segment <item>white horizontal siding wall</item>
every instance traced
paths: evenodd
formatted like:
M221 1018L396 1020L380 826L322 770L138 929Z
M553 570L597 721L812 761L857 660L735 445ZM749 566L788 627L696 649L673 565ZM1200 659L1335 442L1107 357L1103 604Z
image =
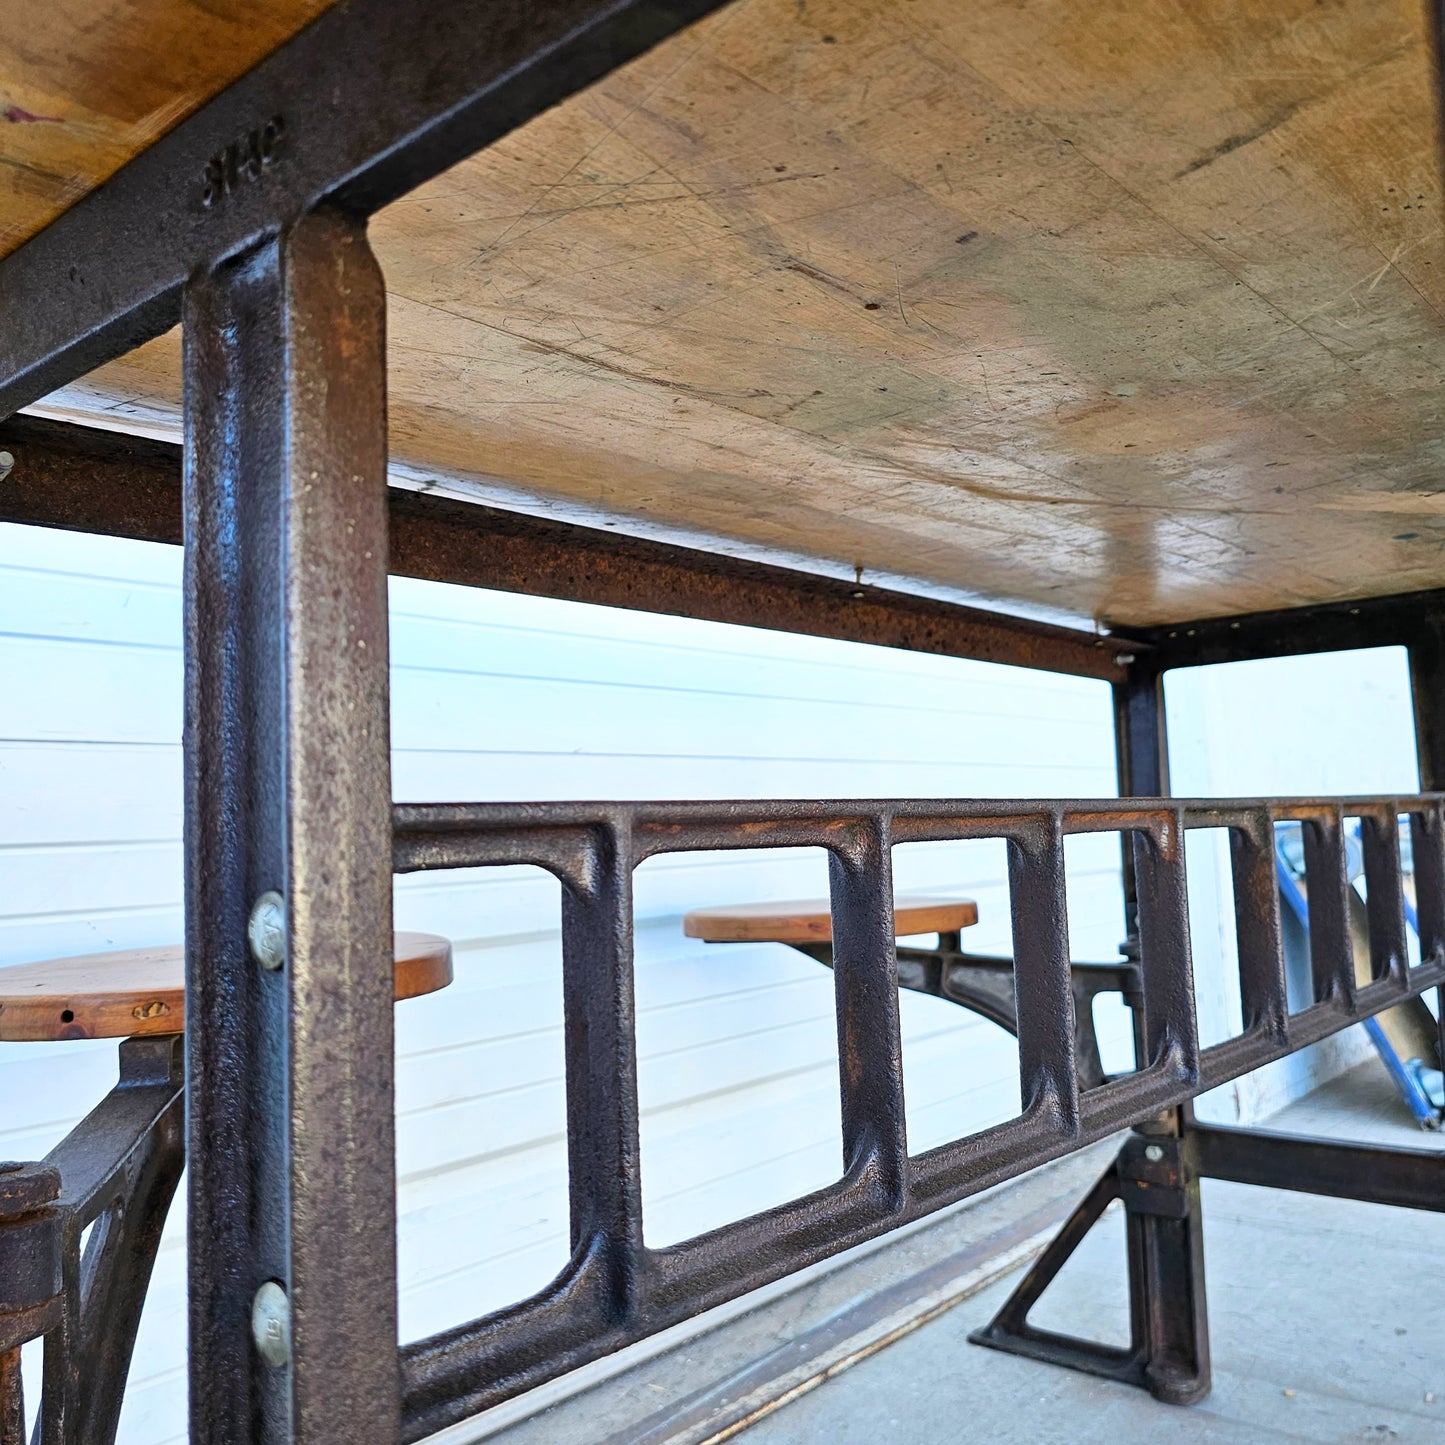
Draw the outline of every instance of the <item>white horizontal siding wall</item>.
M397 580L391 588L395 796L407 800L784 796L1088 796L1114 793L1109 697L1102 684L762 632ZM179 552L171 548L0 526L0 849L0 964L181 939L181 688ZM544 874L521 869L410 876L397 881L397 924L454 938L458 978L448 991L397 1008L397 1092L403 1335L417 1338L541 1286L566 1258L558 887ZM638 872L637 981L647 1229L652 1243L677 1239L825 1183L840 1172L831 976L779 945L712 947L683 940L679 915L702 904L826 895L826 869L820 853L664 856ZM1019 1107L1013 1045L1001 1031L948 1004L904 995L909 1138L918 1149L1009 1116ZM0 1157L38 1158L99 1098L114 1077L113 1044L0 1045ZM182 1215L172 1217L143 1326L122 1435L132 1445L184 1438ZM908 846L897 855L898 887L960 889L980 902L973 947L1009 950L1002 845ZM1114 958L1122 924L1113 838L1070 839L1071 919L1076 957ZM1109 1035L1116 1060L1125 1035L1116 1016Z

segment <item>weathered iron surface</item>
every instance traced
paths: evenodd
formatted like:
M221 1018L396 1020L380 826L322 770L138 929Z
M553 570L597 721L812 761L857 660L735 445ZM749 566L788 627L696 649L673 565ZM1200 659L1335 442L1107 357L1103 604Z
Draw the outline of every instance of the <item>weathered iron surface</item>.
M570 1265L545 1292L500 1313L403 1348L404 1434L409 1441L797 1269L1130 1125L1178 1142L1192 1097L1445 981L1445 797L1207 801L1136 799L1092 803L912 801L397 806L394 816L398 871L531 863L555 874L564 892L564 930L574 1249ZM676 1246L652 1250L640 1241L630 968L630 873L644 858L673 851L804 846L830 851L835 949L845 1150L837 1185ZM894 843L997 837L1008 841L1022 1112L1016 1120L917 1155L909 1154L902 1116L889 853ZM1073 832L1124 834L1133 854L1137 917L1139 1068L1091 1087L1080 1077L1063 886L1063 839ZM1299 821L1313 840L1306 848L1311 897L1332 887L1343 869L1344 817L1359 818L1375 833L1365 851L1366 882L1379 925L1369 983L1344 989L1335 965L1346 945L1341 911L1322 907L1311 924L1319 960L1315 1001L1292 1014L1286 999L1272 841L1276 821ZM1140 1280L1148 1281L1146 1382L1160 1397L1184 1403L1208 1389L1197 1194L1186 1181L1174 1208L1142 1211L1132 1230ZM1194 827L1230 830L1245 1025L1240 1035L1201 1049L1195 1020L1183 837ZM1400 820L1411 825L1422 961L1412 967L1404 950Z
M1018 1036L1020 976L1015 957L987 956L964 951L959 932L939 934L935 947L897 946L897 986L957 1003ZM1093 1013L1094 999L1101 994L1116 994L1133 1009L1141 1002L1138 964L1127 960L1119 964L1070 962L1075 1064L1080 1088L1090 1089L1106 1081ZM835 954L831 943L790 943L791 947L831 968ZM1060 1039L1051 1042L1051 1055L1063 1049ZM1022 889L1037 902L1038 889ZM1030 920L1039 918L1039 906L1030 911ZM1016 918L1015 928L1029 926ZM1031 987L1031 980L1023 979L1023 987Z
M1212 1380L1203 1265L1203 1234L1198 1170L1189 1151L1189 1134L1160 1127L1129 1137L1113 1165L1084 1199L990 1323L969 1336L974 1343L1142 1387L1167 1404L1191 1404L1208 1394ZM1118 1199L1125 1209L1131 1343L1121 1348L1031 1326L1027 1315L1107 1207Z
M1415 644L1445 614L1445 592L1434 590L1355 599L1276 611L1203 619L1161 627L1125 630L1146 648L1153 665L1158 670L1332 651Z
M38 1165L0 1165L0 1443L26 1445L18 1346L28 1339L44 1339L43 1373L33 1445L107 1445L114 1439L135 1337L164 1222L184 1164L182 1052L178 1036L126 1040L120 1047L120 1079L114 1090Z
M363 218L716 7L718 0L502 0L479 12L472 0L431 0L420 26L412 9L383 0L351 0L335 5L0 263L0 418L174 326L181 319L182 293L191 274L244 253L325 203Z
M261 1439L350 1444L397 1434L397 1395L384 338L384 292L361 225L337 213L314 213L241 261L195 277L187 291L188 435L185 482L187 1035L190 1157L191 1439L208 1445ZM252 1300L267 1280L284 1288L292 1310L290 1367L268 1367L251 1346ZM281 969L263 969L248 949L248 921L257 899L270 890L285 899L286 954Z
M1117 681L1140 646L1098 634L732 557L397 488L389 488L390 568L393 574L1036 668ZM0 447L16 458L12 473L0 488L0 520L168 542L181 541L181 450L171 444L21 415L0 424Z

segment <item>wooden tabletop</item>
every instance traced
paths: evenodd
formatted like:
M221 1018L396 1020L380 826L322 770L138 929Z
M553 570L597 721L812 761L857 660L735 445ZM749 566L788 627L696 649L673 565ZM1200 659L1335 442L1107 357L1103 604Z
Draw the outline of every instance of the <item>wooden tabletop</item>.
M1445 510L1439 498L1439 379L1445 370L1445 249L1428 10L1421 0L1137 0L1103 10L1066 0L748 0L690 28L376 215L369 231L388 282L391 456L400 478L502 498L524 491L548 516L604 517L650 535L718 539L779 561L805 554L847 577L895 578L1139 625L1445 586ZM18 244L326 7L326 0L6 0L0 7L0 253ZM46 414L180 435L180 347L172 333L44 401Z
M183 948L171 945L47 960L0 969L0 1041L45 1041L126 1037L184 1032ZM399 932L395 936L395 999L402 1000L445 988L452 978L452 950L448 939L427 933Z
M830 907L826 900L731 905L690 911L684 918L684 935L710 942L750 942L815 943L831 941L832 931ZM900 895L895 900L894 915L896 936L953 931L976 924L979 915L974 901L956 896Z

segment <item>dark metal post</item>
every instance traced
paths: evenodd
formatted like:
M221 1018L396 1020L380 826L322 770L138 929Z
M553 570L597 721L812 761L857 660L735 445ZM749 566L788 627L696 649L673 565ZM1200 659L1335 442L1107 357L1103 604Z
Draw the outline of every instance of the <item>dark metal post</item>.
M1015 1030L1019 1043L1021 1102L1026 1113L1040 1109L1052 1112L1061 1130L1074 1134L1080 1126L1080 1037L1086 1037L1093 1045L1088 1056L1090 1064L1098 1064L1098 1052L1091 1026L1082 1035L1075 1012L1079 1002L1072 985L1068 952L1067 897L1061 817L1056 814L1042 819L1031 834L1010 839L1008 849L1009 883L1014 950Z
M1178 1142L1188 1125L1187 1110L1174 1109L1148 1132L1159 1135L1147 1147L1173 1164L1168 1211L1141 1212L1130 1178L1144 1146L1130 1139L1117 1164L1129 1216L1129 1265L1131 1308L1137 1336L1145 1348L1145 1382L1159 1398L1183 1404L1208 1394L1211 1378L1203 1258L1202 1220L1198 1183ZM1168 743L1162 671L1135 662L1125 683L1114 685L1116 752L1120 796L1164 797L1170 794ZM1123 841L1127 948L1140 949L1138 858L1155 861L1155 845L1141 838L1136 846L1127 835ZM1145 1008L1134 1007L1136 1059L1142 1068L1160 1039L1146 1036ZM1177 889L1183 889L1183 831L1175 838ZM1190 1055L1185 1064L1197 1069L1197 1039L1171 1041ZM1177 927L1168 945L1188 951L1187 925L1181 938ZM1193 979L1186 958L1173 982ZM1182 1002L1192 1018L1193 999L1168 1001L1176 1008ZM1187 917L1182 898L1174 912Z
M974 1342L1145 1386L1160 1400L1183 1405L1207 1395L1211 1381L1199 1186L1188 1148L1188 1109L1172 1108L1127 1140L1116 1160L988 1326L971 1336ZM1183 812L1153 835L1124 835L1127 950L1142 959L1145 975L1144 999L1133 1001L1138 1066L1165 1065L1190 1086L1197 1085L1199 1066L1185 898ZM1127 1216L1131 1345L1123 1350L1038 1329L1027 1323L1030 1310L1110 1202L1122 1198ZM1116 743L1121 796L1157 797L1168 795L1168 763L1161 674L1135 666L1128 681L1115 687Z
M643 1293L643 1237L633 964L632 839L622 830L597 829L584 874L563 892L562 917L571 1235L574 1254L587 1256L589 1276L597 1288L597 1318L626 1322L640 1311Z
M17 1345L0 1351L0 1443L22 1445L25 1432L25 1418L21 1368L21 1348Z
M1420 792L1445 792L1445 613L1433 611L1422 618L1408 645L1408 651ZM1438 869L1441 844L1437 812L1434 819L1412 819L1412 843L1421 908L1419 933L1422 958L1442 934L1441 922L1432 905L1439 894L1437 888L1421 889L1421 880L1432 868ZM1445 1066L1445 986L1437 990L1437 1063Z
M1170 794L1167 731L1163 691L1163 674L1136 660L1130 666L1127 680L1114 685L1116 761L1120 795L1126 797L1162 797Z
M1116 770L1119 797L1162 797L1170 794L1167 735L1162 674L1137 661L1130 665L1128 679L1113 685ZM1129 838L1122 839L1126 937L1137 961L1138 917L1133 852Z
M906 1198L907 1153L890 838L885 824L862 824L828 857L833 925L833 958L845 1169L853 1170L862 1165L871 1171L886 1208L901 1212Z
M1130 663L1127 680L1113 685L1114 723L1117 785L1120 797L1162 797L1170 794L1167 736L1162 674L1137 660ZM1121 837L1125 938L1120 951L1136 967L1141 957L1138 909L1138 888L1133 840L1127 834ZM1126 997L1132 1012L1136 1067L1146 1058L1141 996Z
M1413 631L1407 647L1409 663L1420 788L1422 792L1445 791L1445 613L1433 612L1422 618Z
M319 211L242 258L192 279L186 296L186 795L191 1439L199 1445L277 1440L347 1442L396 1439L399 1425L395 1251L389 745L387 674L384 288L360 222ZM283 899L284 945L265 968L247 933L263 893ZM267 1280L286 1292L272 1318L270 1364L253 1345L252 1305Z

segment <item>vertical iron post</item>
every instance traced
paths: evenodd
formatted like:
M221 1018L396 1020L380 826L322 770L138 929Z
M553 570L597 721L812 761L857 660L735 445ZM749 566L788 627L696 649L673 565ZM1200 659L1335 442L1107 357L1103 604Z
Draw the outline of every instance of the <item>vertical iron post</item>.
M835 999L839 1060L844 1167L851 1170L866 1160L887 1208L901 1211L907 1198L907 1152L890 831L885 820L876 819L860 824L840 846L829 853Z
M1199 1188L1180 1140L1189 1126L1189 1109L1174 1109L1143 1132L1172 1135L1149 1144L1173 1164L1169 1179L1172 1208L1158 1213L1129 1209L1129 1285L1135 1333L1146 1351L1145 1377L1153 1393L1176 1404L1207 1395L1211 1378ZM1170 793L1168 742L1162 671L1136 662L1130 665L1128 680L1114 686L1116 757L1121 797L1167 797ZM1162 861L1151 839L1122 838L1127 947L1141 959L1141 939L1147 931L1162 945L1185 955L1167 972L1175 989L1193 976L1188 961L1187 902L1174 895L1184 888L1184 837L1181 829L1174 841L1178 855L1171 870L1173 887L1160 889ZM1150 1026L1142 999L1133 1009L1137 1066L1144 1067L1159 1041L1158 1019ZM1128 1203L1137 1204L1137 1194L1127 1182L1141 1150L1137 1139L1126 1142L1117 1165ZM1142 928L1139 910L1140 861L1149 882L1153 907L1169 913ZM1170 1041L1185 1050L1184 1066L1198 1070L1197 1032L1193 1038ZM1193 998L1166 1000L1165 1015L1180 1007L1192 1020ZM1159 992L1159 971L1156 960L1154 994Z
M1445 614L1431 614L1421 618L1407 644L1415 730L1420 792L1445 791Z
M596 1291L596 1316L612 1323L626 1323L640 1311L645 1290L633 949L632 838L626 829L595 829L585 866L563 891L562 914L568 1165L573 1254L585 1254Z
M1014 992L1020 1067L1021 1099L1025 1113L1041 1108L1052 1112L1061 1130L1072 1135L1080 1127L1080 1073L1078 1051L1077 1001L1072 986L1068 945L1067 898L1062 817L1057 813L1041 818L1034 828L1008 841L1008 869L1014 956ZM1091 1057L1097 1064L1097 1047Z
M1445 614L1431 613L1421 618L1407 645L1415 732L1420 792L1445 791ZM1418 878L1439 865L1440 837L1438 812L1433 820L1418 818L1412 821L1412 843L1417 877L1417 894L1421 901L1419 936L1422 956L1441 933L1440 921L1429 904L1438 896L1435 889L1420 889ZM1437 1064L1445 1067L1445 986L1437 990ZM1427 849L1434 855L1427 859Z
M1117 785L1120 798L1169 796L1168 747L1162 673L1136 661L1130 664L1127 680L1113 685L1113 698ZM1132 837L1121 836L1125 939L1120 951L1136 965L1140 957L1140 937L1138 913L1138 886ZM1142 1023L1142 998L1128 998L1133 1018L1135 1059L1142 1064L1146 1054Z
M1163 692L1163 673L1135 661L1129 667L1128 680L1114 685L1116 760L1120 795L1127 797L1162 797L1170 794L1167 731Z
M1137 661L1130 664L1127 680L1113 685L1113 700L1117 783L1120 797L1164 797L1170 794L1167 735L1162 674ZM1137 896L1132 847L1127 837L1122 842L1126 937L1137 944Z
M317 211L245 256L191 280L185 306L186 871L191 1439L198 1445L395 1440L399 1427L396 1291L387 592L384 288L361 221ZM283 899L284 953L266 969L248 945L248 927L260 895L273 891ZM267 1280L285 1291L269 1364L253 1344L252 1303Z

